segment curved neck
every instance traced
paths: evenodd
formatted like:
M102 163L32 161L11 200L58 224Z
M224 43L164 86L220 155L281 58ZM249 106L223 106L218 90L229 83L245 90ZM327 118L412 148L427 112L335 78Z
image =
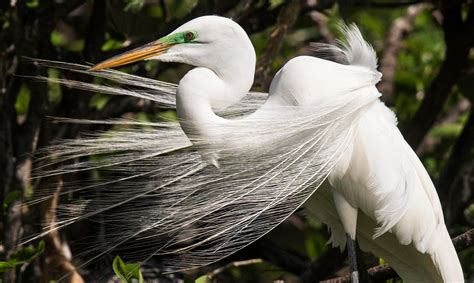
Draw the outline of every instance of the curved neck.
M215 64L215 66L208 68L216 74L227 87L224 91L226 93L214 93L213 101L210 102L215 105L215 101L220 101L224 99L228 101L223 107L225 108L240 101L243 97L247 95L253 83L255 71L255 66L256 62L254 50L250 44L251 50L248 50L248 46L236 47L232 49L233 56L230 56L224 60L226 64Z
M225 122L226 120L216 115L214 111L227 106L236 102L231 100L245 91L237 94L236 88L232 88L232 84L237 82L227 82L224 75L220 75L209 69L201 67L192 70L185 75L178 85L177 94L177 112L180 124L186 134L192 141L212 136L212 129L215 128L216 124Z
M202 53L198 56L189 58L189 62L198 67L191 70L179 82L177 93L177 111L181 126L193 144L198 146L204 144L211 145L215 143L224 124L232 122L216 115L214 111L222 110L240 101L249 91L253 83L256 59L255 52L251 43L246 35L242 30L242 36L236 36L234 40L224 42L212 48L213 53ZM204 52L209 52L209 49L200 49Z
M226 42L213 49L216 52L208 55L195 57L200 59L207 58L201 62L193 62L197 67L188 72L179 82L177 94L177 109L180 120L185 121L193 120L196 123L210 123L215 115L213 111L222 110L240 101L249 91L253 83L256 59L255 53L252 44L246 36L232 42Z
M177 113L181 127L191 141L200 152L205 161L218 167L218 158L215 153L213 144L219 143L219 134L223 126L232 122L215 114L214 110L222 109L237 102L247 94L253 82L253 71L244 74L240 71L234 73L223 70L218 70L214 71L207 68L199 67L187 73L179 83L177 93Z

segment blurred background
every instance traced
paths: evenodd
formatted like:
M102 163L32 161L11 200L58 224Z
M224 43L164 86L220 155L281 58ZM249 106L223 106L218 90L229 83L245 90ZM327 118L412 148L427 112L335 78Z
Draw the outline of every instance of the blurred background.
M0 183L2 202L0 266L3 282L50 282L69 272L66 282L87 282L117 280L110 261L75 270L75 265L82 260L76 256L79 246L88 244L78 239L96 235L97 231L86 224L56 232L29 247L16 247L21 240L40 231L38 223L55 221L54 212L58 199L34 206L18 205L32 199L42 182L30 182L35 152L61 139L74 138L88 131L107 130L107 126L56 123L48 116L88 119L124 118L149 121L175 117L174 111L161 109L152 102L130 97L114 97L99 93L92 93L34 80L34 76L68 79L101 84L101 79L53 68L37 67L28 57L84 64L94 63L161 37L185 22L202 15L214 14L233 18L247 31L255 47L257 55L257 70L253 90L266 92L273 76L280 67L291 58L303 54L311 54L310 42L333 43L339 35L337 25L340 20L356 23L377 52L383 77L378 86L383 95L381 99L397 114L403 135L420 157L435 183L442 203L448 228L453 237L463 234L474 226L474 200L472 188L474 184L474 113L472 107L474 99L474 2L470 0L421 1L415 0L241 0L2 0L0 4ZM327 228L299 211L269 235L220 263L188 273L163 276L154 269L152 262L140 267L146 282L278 282L316 282L346 275L348 271L345 254L326 245L328 234ZM123 67L123 71L141 76L176 83L192 67L149 61ZM474 251L471 234L458 239L456 245L467 279L474 283ZM373 270L381 283L397 276L391 272ZM383 260L365 254L367 267L383 264ZM201 277L210 272L212 276Z

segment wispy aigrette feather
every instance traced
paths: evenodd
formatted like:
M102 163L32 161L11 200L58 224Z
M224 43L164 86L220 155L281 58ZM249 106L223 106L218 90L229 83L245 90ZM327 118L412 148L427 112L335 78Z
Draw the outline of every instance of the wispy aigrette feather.
M86 201L75 202L58 211L61 215L58 229L81 220L100 217L105 232L88 255L89 262L109 253L119 253L142 261L157 255L161 260L164 270L178 270L196 267L211 263L244 247L265 234L289 216L314 192L329 173L353 135L352 125L368 104L379 96L378 92L335 91L334 95L340 95L340 99L328 105L269 105L257 111L266 99L264 94L250 94L240 102L228 108L220 115L230 117L253 113L250 117L228 127L224 125L214 129L218 133L211 141L191 139L200 152L195 150L176 122L146 124L152 128L144 129L132 122L123 122L132 125L125 130L108 132L77 140L66 141L50 148L49 152L54 154L56 162L63 162L81 157L98 155L102 157L64 165L52 170L39 169L38 177L92 170L100 172L100 179L65 185L64 192L74 191L88 197ZM67 86L117 95L126 95L151 100L170 108L175 107L174 94L177 86L113 71L104 71L97 74L86 72L87 67L56 62L40 61L41 66L65 68L102 77L130 86L126 89L61 80L55 81ZM219 169L202 161L202 154L214 154L218 156ZM71 209L81 212L69 216ZM104 123L119 123L123 121L105 121ZM83 123L96 122L84 120Z

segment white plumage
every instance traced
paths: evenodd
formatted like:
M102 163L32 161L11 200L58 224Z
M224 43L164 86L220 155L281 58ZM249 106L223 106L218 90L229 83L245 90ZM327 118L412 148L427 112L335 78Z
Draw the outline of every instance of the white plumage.
M275 76L268 95L255 93L247 94L253 82L255 55L252 45L244 31L231 20L214 16L207 16L190 21L166 37L146 46L158 47L159 51L150 59L187 63L196 66L180 82L178 86L112 71L102 71L94 74L130 86L124 89L60 80L56 81L69 86L116 95L128 95L155 101L164 107L175 108L174 94L177 93L176 106L180 124L170 122L144 123L151 128L140 128L143 124L130 121L111 121L99 122L128 125L127 129L113 131L78 140L64 142L50 149L59 163L79 157L99 154L105 156L64 166L60 169L39 172L40 177L100 168L101 180L69 185L69 189L78 192L101 192L91 199L71 204L59 211L65 218L54 227L47 227L44 233L61 228L86 218L102 217L105 231L90 260L116 250L144 261L155 255L160 258L165 269L178 270L209 264L244 247L267 233L309 199L310 210L331 228L333 245L344 248L346 242L345 233L358 238L361 248L384 258L408 282L462 282L463 274L444 222L439 200L434 187L424 167L398 131L394 114L378 100L380 95L375 87L381 76L376 70L375 51L366 43L355 25L344 28L346 43L339 48L325 45L318 48L337 54L336 59L344 64L307 56L293 58ZM83 66L43 61L45 65L89 73ZM117 61L124 62L125 54L97 66L108 66Z

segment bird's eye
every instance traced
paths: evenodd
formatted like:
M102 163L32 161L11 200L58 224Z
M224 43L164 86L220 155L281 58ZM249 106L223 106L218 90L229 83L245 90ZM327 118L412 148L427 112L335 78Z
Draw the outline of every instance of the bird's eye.
M195 34L193 32L189 31L185 33L184 36L186 41L190 41L194 39L195 39Z

